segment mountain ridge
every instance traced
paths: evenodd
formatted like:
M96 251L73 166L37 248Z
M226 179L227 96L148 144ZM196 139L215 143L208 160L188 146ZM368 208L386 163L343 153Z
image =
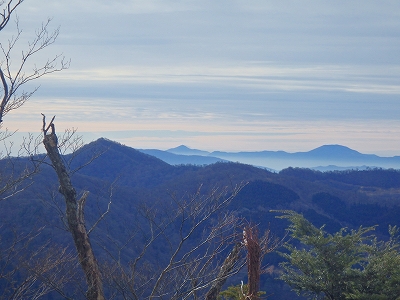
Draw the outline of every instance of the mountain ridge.
M242 151L236 152L214 151L210 152L197 149L193 149L184 145L173 148L155 153L154 149L141 149L145 153L151 154L167 162L174 164L193 164L197 165L206 164L221 160L243 163L274 170L281 170L288 167L299 167L332 170L337 170L372 167L391 168L400 169L400 156L384 157L373 154L364 154L345 146L337 144L328 144L313 149L309 151L299 152L273 151L269 150L255 151ZM208 161L204 157L212 157L212 160ZM164 158L168 152L169 158ZM180 157L175 157L172 155L180 155ZM152 154L149 150L153 150Z

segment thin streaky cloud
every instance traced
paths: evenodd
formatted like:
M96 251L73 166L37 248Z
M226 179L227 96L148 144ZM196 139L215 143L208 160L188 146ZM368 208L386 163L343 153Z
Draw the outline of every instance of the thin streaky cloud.
M337 66L293 67L281 67L276 66L266 67L208 67L165 67L151 68L130 66L132 67L118 67L66 72L57 74L50 79L51 82L57 81L61 83L71 81L88 82L116 82L128 85L133 84L203 84L240 85L262 90L296 90L341 91L384 94L400 94L400 84L397 83L396 71L400 72L398 67L387 67L388 72L384 73L377 68L366 69L365 67Z

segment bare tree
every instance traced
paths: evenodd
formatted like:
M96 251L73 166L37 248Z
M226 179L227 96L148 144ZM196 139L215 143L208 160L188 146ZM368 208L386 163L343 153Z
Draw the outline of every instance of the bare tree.
M75 257L64 248L53 246L49 242L45 242L37 247L32 246L33 242L37 244L37 237L42 233L43 228L30 231L24 234L18 233L13 230L8 235L8 240L0 239L0 282L2 289L0 293L0 299L38 299L54 291L64 296L63 286L70 281L70 277L74 275L74 267Z
M113 297L127 299L203 299L207 295L216 295L226 279L237 273L245 264L245 258L241 238L241 220L232 213L227 212L227 207L244 185L240 184L231 190L227 188L215 188L204 194L200 188L195 194L178 197L172 194L171 202L164 201L150 205L143 205L136 208L137 214L130 238L126 243L120 243L113 241L111 234L104 235L108 238L101 243L112 259L103 269L104 276L108 287L114 291ZM130 246L130 241L137 254L135 258L126 264L120 256L123 249ZM106 249L105 245L114 245L117 250ZM157 253L159 260L153 257Z
M0 139L3 144L5 149L4 152L0 152L0 201L11 198L20 193L33 184L33 176L38 173L43 159L35 155L39 152L37 151L38 141L30 134L24 138L16 155L11 148L15 145L12 142L8 143L7 139L9 136L6 131Z
M85 224L84 213L84 206L89 192L86 190L78 200L76 191L72 184L68 171L60 154L59 149L58 138L55 132L54 117L46 128L45 116L43 116L43 130L44 136L43 143L56 173L60 184L59 191L64 197L66 205L66 218L69 230L71 233L78 255L80 263L86 277L86 281L88 288L86 295L87 299L92 300L100 300L104 299L102 280L97 261L93 251ZM51 129L50 133L47 132Z
M2 127L4 116L11 111L21 107L37 91L38 87L35 87L27 91L23 89L26 84L38 79L48 74L66 69L69 65L69 61L65 59L62 55L56 55L41 64L43 65L32 64L32 60L42 51L55 42L59 34L59 28L52 31L49 30L50 24L50 19L43 23L36 31L32 40L20 51L19 42L21 42L22 31L19 26L18 18L15 19L16 33L7 40L0 42L0 127ZM15 132L10 132L6 129L0 133L0 142L4 143L6 150L0 157L4 160L0 173L0 194L4 196L0 200L8 198L25 189L30 184L25 181L39 170L40 162L32 160L29 165L25 166L17 172L16 160L11 158L11 151L12 145L7 147L6 140ZM0 31L4 29L9 22L12 15L24 0L15 1L0 1ZM37 144L32 136L23 139L22 145L16 156L27 156L36 154Z
M0 123L2 123L5 115L11 111L20 107L37 91L38 87L30 91L22 90L22 87L28 83L48 74L64 70L69 67L70 62L61 55L57 55L43 63L40 67L34 65L31 71L26 71L28 62L38 53L54 43L59 35L59 27L53 31L49 31L50 19L43 23L37 31L35 36L28 44L27 48L21 52L20 62L15 68L13 62L15 61L12 57L13 51L21 37L22 31L19 27L19 22L17 18L16 23L17 33L13 36L5 43L0 43L0 47L2 55L0 63L0 77L2 85L3 94L0 106Z

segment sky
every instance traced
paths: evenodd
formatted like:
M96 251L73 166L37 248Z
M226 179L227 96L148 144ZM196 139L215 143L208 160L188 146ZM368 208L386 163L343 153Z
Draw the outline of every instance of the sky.
M67 128L76 128L87 143L102 136L135 148L169 149L182 144L201 150L241 151L282 150L290 152L308 151L325 144L342 144L363 153L372 153L384 156L400 155L400 1L343 1L335 1L201 0L128 0L105 1L101 0L26 0L17 11L23 33L20 48L33 36L36 28L50 16L53 29L60 26L60 34L55 44L37 55L33 62L40 64L45 59L60 53L72 61L69 69L42 78L33 84L41 86L30 101L4 118L4 126L22 135L28 132L40 134L43 113L50 118L54 115L57 132L61 132ZM0 42L5 43L7 35L15 34L15 25L11 23L0 35ZM15 52L16 62L20 52Z

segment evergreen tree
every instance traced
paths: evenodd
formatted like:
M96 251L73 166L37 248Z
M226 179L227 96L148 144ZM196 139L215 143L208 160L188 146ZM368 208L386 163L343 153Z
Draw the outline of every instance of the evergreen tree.
M284 271L280 278L288 284L300 295L315 299L400 299L400 256L398 250L399 246L397 236L398 231L396 227L388 228L391 236L390 241L384 242L380 241L371 233L375 227L360 228L356 230L348 230L344 228L334 234L330 234L325 231L324 227L318 228L313 225L300 214L292 211L279 211L284 214L279 218L287 218L290 222L289 231L294 240L285 244L286 252L280 254L288 260L280 264Z

